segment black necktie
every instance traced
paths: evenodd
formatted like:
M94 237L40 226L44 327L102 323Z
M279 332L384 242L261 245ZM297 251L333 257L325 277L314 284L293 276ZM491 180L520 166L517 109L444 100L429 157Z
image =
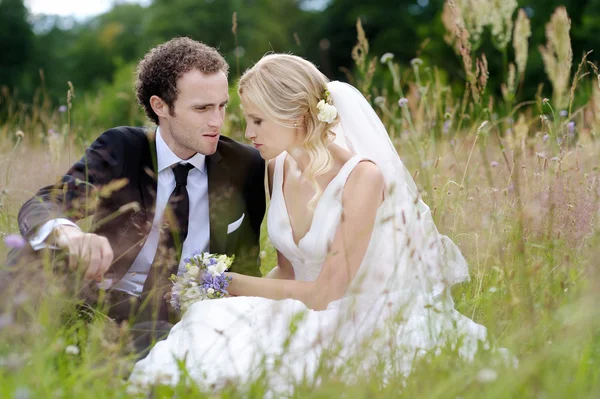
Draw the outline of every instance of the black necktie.
M172 244L171 248L177 246L177 260L179 260L181 253L181 248L188 232L189 210L189 198L187 190L187 179L189 171L195 167L189 164L178 164L172 168L175 176L176 186L169 199L167 207L171 209L174 215L168 215L166 221L169 227L163 232L169 234L166 239L167 245Z
M188 233L189 211L189 198L186 186L189 171L195 167L189 164L178 164L172 167L175 178L176 185L168 200L163 216L160 237L154 260L144 285L142 298L143 302L149 294L150 299L147 310L153 313L150 317L153 321L158 315L158 320L166 319L166 301L162 298L172 284L167 280L172 274L176 274L181 256L182 247Z

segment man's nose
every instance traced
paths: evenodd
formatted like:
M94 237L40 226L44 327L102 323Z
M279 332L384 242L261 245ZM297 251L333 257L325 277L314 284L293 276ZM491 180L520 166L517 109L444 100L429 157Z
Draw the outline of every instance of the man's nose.
M215 110L212 114L208 122L209 126L214 127L220 128L223 124L224 120L224 114L219 110Z

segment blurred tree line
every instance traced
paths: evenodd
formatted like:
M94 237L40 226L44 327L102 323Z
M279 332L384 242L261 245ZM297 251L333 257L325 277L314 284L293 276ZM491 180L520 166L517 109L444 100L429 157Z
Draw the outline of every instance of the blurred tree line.
M30 16L22 0L0 0L0 87L4 87L0 113L5 111L8 97L17 98L25 104L33 104L42 95L48 107L56 107L67 102L67 81L72 82L76 99L99 111L93 115L107 123L129 123L135 104L131 85L136 63L150 47L177 36L185 35L219 48L230 64L232 82L248 67L268 51L289 52L303 56L316 63L330 78L346 80L346 72L353 70L352 49L357 40L356 21L360 18L370 45L368 57L378 57L387 52L393 53L396 61L409 68L411 58L419 57L428 65L441 67L445 79L459 90L463 89L464 72L460 58L444 40L446 32L441 18L444 0L253 0L154 0L146 7L136 4L116 2L109 12L84 21L54 16ZM575 64L579 62L583 52L600 46L600 0L529 0L518 2L520 8L525 9L531 21L530 55L521 95L530 97L545 80L544 67L537 47L545 42L545 25L556 7L565 4L572 22L571 33ZM499 93L504 71L503 55L494 48L488 35L484 35L479 51L486 54L490 71L488 90Z

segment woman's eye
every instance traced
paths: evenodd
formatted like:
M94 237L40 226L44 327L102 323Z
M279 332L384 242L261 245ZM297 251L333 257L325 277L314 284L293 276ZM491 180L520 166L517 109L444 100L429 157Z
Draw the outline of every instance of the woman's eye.
M258 126L261 124L262 120L254 120L254 121L253 123Z

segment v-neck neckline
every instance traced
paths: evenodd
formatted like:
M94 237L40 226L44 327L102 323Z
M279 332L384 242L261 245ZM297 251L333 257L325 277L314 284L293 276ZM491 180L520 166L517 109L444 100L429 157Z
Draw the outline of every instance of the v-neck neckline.
M299 248L303 242L311 232L313 227L318 210L323 198L328 192L335 182L352 160L358 157L358 155L353 156L345 162L337 173L324 189L316 203L309 227L306 233L296 242L294 235L293 225L292 227L284 192L285 170L285 161L287 157L287 153L282 157L281 176L279 184L279 190L283 206L286 216L288 230L292 241L296 248Z

